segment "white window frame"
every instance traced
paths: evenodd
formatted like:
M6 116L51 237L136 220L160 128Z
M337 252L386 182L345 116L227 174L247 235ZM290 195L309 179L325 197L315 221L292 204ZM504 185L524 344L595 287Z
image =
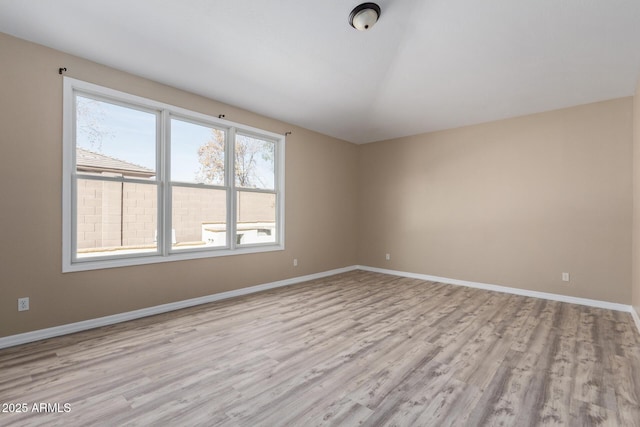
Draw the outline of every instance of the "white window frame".
M164 262L274 251L284 250L285 234L285 194L284 190L285 176L285 136L238 123L86 82L65 76L63 83L63 123L62 254L62 272L71 272L148 264ZM75 189L78 176L75 166L75 98L77 94L157 114L156 184L158 188L157 240L158 246L157 252L76 258L76 200ZM227 246L173 250L171 246L171 189L174 184L199 188L227 188ZM211 126L225 130L226 182L224 186L183 183L172 183L170 176L171 157L170 124L172 118ZM274 190L247 189L235 186L234 164L234 148L236 131L275 143L275 169ZM236 244L236 199L238 191L269 193L276 195L276 230L275 243ZM143 182L152 186L153 181L124 178L96 178L105 181L130 182Z

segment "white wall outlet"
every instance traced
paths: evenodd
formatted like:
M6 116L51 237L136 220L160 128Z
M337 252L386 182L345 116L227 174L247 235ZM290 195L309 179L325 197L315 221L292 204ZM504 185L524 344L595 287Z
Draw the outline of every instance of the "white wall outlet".
M25 297L23 298L19 298L18 301L18 311L28 311L30 306L29 301L29 297Z
M297 258L295 259L293 259L293 266L296 267L298 266L298 262Z
M387 253L385 259L386 257L387 262L388 261L391 259L391 255L388 253Z
M567 282L571 281L570 280L570 278L569 273L565 272L563 272L562 275L562 281Z

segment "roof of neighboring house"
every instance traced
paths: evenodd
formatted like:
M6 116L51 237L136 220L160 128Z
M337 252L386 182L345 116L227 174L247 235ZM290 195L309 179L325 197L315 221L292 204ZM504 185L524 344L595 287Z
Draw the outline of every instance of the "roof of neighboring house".
M148 168L98 153L77 147L76 150L76 163L78 171L85 172L104 173L104 172L121 174L126 176L143 177L151 177L156 175L155 171Z

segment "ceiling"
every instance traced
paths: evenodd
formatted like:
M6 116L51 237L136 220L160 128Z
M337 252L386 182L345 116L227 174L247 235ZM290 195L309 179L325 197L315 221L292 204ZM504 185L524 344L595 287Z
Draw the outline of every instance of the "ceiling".
M90 0L1 0L0 5L0 31L261 114L356 143L364 143L549 110L596 101L633 95L640 73L640 0L378 0L383 12L377 25L365 33L350 28L347 16L358 0Z

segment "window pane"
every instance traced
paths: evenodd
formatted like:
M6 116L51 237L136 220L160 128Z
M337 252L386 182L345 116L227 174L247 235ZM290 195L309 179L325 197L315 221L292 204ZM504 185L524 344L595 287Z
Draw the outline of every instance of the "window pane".
M251 244L271 242L276 242L276 195L271 193L260 193L239 191L237 199L237 229L236 244Z
M275 177L275 169L274 165L275 157L275 143L273 142L243 135L237 135L235 142L235 174L236 186L247 188L274 189Z
M226 190L172 186L172 249L185 249L201 247L222 247L227 246L226 211Z
M157 186L153 184L143 184L115 182L81 179L77 179L77 186L76 237L78 258L98 256L106 256L157 251L156 237L157 227Z
M156 115L146 112L84 97L76 96L76 168L77 172L113 176L123 176L141 178L155 178L156 160Z
M171 119L171 177L172 181L199 183L214 185L224 185L225 165L225 132L221 130L175 119Z

